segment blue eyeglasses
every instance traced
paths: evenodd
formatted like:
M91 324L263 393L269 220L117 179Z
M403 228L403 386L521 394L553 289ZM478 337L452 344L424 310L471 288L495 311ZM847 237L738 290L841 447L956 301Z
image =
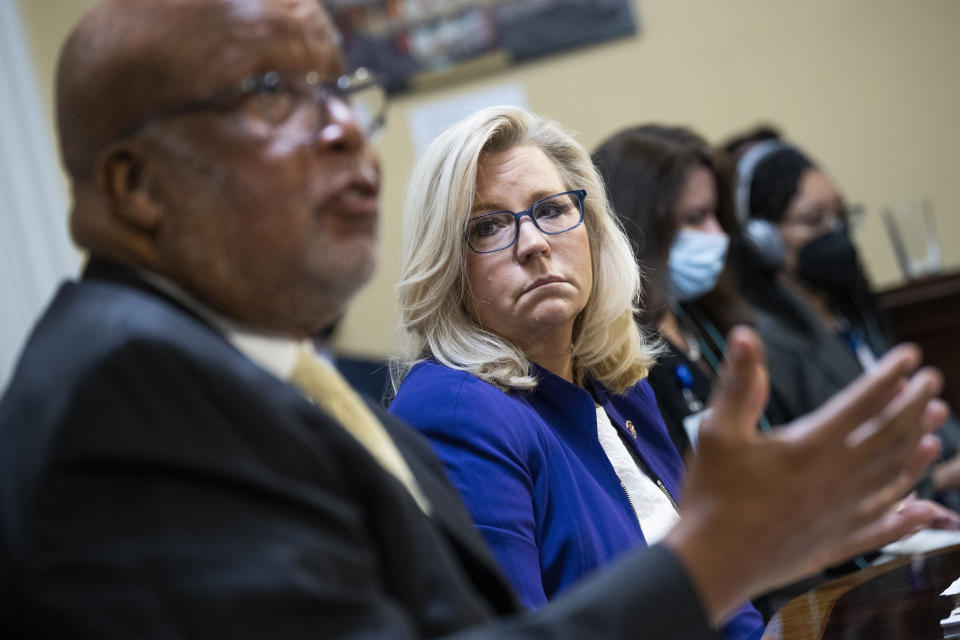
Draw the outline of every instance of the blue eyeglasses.
M517 212L503 211L486 214L468 220L465 236L468 244L473 251L480 254L497 252L508 248L514 244L518 236L521 218L528 216L537 228L543 233L549 235L557 235L573 229L583 222L583 201L586 195L586 190L574 190L553 195L536 201L529 209Z

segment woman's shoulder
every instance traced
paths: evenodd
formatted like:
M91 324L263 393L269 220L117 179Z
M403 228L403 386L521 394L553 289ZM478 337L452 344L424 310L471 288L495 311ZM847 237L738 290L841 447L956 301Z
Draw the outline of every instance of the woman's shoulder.
M468 372L445 365L433 360L427 360L418 363L411 368L399 386L394 403L410 397L419 401L427 397L441 398L466 394L479 394L486 398L497 398L506 395L503 391Z
M390 412L404 419L420 430L448 432L466 427L477 429L494 424L499 429L528 420L533 410L515 394L506 392L468 372L449 367L435 361L424 361L414 366L402 382L389 408Z

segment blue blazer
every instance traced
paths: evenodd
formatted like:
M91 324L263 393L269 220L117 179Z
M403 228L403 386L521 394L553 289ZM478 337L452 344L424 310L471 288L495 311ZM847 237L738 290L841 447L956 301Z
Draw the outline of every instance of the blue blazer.
M539 607L586 575L630 549L647 545L622 485L598 439L594 398L585 390L538 367L539 384L533 392L504 392L468 373L427 361L410 370L389 410L428 436L455 486L460 490L480 531L489 542L524 605ZM594 381L592 385L600 404L636 454L678 503L683 465L662 420L651 388L644 379L621 396L612 394ZM727 638L758 638L763 619L748 603L723 627Z

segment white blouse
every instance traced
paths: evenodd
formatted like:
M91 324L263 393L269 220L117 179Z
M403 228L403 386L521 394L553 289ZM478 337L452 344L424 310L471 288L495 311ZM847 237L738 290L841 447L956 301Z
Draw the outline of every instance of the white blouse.
M679 514L665 493L658 486L652 478L641 469L602 407L596 407L599 440L618 477L633 507L644 537L648 544L653 544L663 538L679 519Z

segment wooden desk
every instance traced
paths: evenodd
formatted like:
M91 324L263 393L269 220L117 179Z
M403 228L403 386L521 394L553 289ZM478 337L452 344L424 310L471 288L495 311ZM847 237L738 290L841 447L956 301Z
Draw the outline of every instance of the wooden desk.
M952 598L939 596L960 574L960 544L913 558L903 558L857 572L827 583L789 602L771 620L762 640L944 640L939 622L948 616L953 607Z
M925 362L938 367L944 373L945 384L942 396L956 413L960 413L960 271L910 281L898 287L878 292L877 297L880 306L888 315L899 340L915 342L923 349Z

